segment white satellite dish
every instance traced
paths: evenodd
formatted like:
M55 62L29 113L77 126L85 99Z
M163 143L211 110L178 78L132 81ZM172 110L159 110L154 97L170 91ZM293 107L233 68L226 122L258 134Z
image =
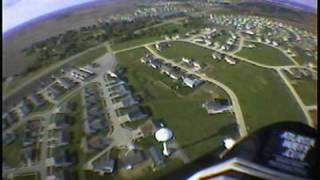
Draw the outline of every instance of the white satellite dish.
M224 146L228 149L232 148L234 146L235 142L233 139L229 138L228 138L224 140Z
M165 156L169 156L170 154L170 153L167 147L166 142L170 140L173 136L173 134L171 130L167 128L163 128L159 129L155 134L155 138L160 142L163 143L163 153Z

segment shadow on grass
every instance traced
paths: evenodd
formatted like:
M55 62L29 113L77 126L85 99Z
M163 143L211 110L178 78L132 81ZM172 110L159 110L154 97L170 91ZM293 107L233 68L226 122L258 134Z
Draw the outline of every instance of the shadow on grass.
M229 123L221 128L216 132L210 135L205 137L192 142L184 145L180 148L184 149L188 148L192 146L196 145L211 139L212 138L219 135L222 136L227 136L234 135L235 130L237 133L238 128L236 123Z

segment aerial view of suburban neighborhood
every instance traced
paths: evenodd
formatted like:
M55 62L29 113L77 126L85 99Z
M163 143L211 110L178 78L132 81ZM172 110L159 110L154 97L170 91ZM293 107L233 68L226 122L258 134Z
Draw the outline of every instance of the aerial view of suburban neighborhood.
M3 40L2 109L2 178L6 180L93 180L112 179L116 180L147 179L188 179L179 170L192 165L200 158L207 154L213 155L218 159L222 152L230 149L243 139L260 129L273 124L290 121L304 124L315 130L317 126L317 12L278 3L274 1L248 0L125 0L101 1L61 12L34 22L8 33ZM287 156L298 156L292 153Z

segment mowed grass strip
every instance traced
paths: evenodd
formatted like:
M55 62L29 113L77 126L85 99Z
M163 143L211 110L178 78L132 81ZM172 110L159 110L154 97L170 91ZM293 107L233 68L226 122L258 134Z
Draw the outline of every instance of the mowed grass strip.
M243 47L241 51L235 54L237 55L248 59L253 61L267 65L276 66L290 65L294 64L292 62L284 53L277 49L261 43L251 42L245 42L245 44L253 44L257 47L251 48Z
M219 96L227 96L223 93L221 93L221 89L212 85L204 85L188 95L180 96L162 82L161 79L167 77L158 71L153 69L139 62L140 58L148 52L144 47L130 51L128 51L117 54L116 57L120 66L126 69L125 77L133 88L136 95L142 97L144 106L150 107L152 114L152 118L162 120L167 126L173 130L176 139L180 145L192 159L200 156L222 145L221 141L224 136L232 134L238 131L229 128L235 124L233 115L229 113L211 116L207 114L206 110L200 106L205 102L203 101ZM208 87L213 92L219 93L219 95L214 95L209 91L207 91Z
M160 54L168 58L178 59L182 57L194 57L197 61L206 62L210 62L208 70L206 71L206 75L223 83L233 90L237 96L239 100L246 124L249 130L249 132L276 122L287 121L297 121L306 122L305 118L301 110L285 85L277 74L273 71L254 66L248 63L242 62L232 66L224 62L218 62L207 55L212 54L210 50L193 45L184 43L171 43L172 47L162 50Z

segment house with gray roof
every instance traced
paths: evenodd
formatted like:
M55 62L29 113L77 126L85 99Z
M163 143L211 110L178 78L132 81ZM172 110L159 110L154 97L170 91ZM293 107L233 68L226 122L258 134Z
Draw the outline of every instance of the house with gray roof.
M202 107L206 109L208 113L209 114L213 114L222 113L227 111L231 111L232 109L232 105L230 104L229 103L226 99L213 99L215 100L210 100L206 102L203 105L202 103Z
M187 76L183 78L183 83L187 86L191 88L195 88L199 86L203 81L202 80L192 76Z
M161 151L158 147L154 146L148 149L148 153L151 158L153 161L154 167L156 167L164 164L165 163L165 159L162 152Z
M45 101L42 95L38 94L36 94L29 96L29 98L30 100L34 106L35 107L37 108L40 107L45 104Z
M30 105L25 101L23 100L18 107L18 111L17 109L18 112L21 117L24 117L30 113L31 113L32 110Z
M56 80L59 84L61 86L65 89L70 89L75 86L75 83L72 81L68 79L64 78L57 78Z
M146 159L145 154L144 156L143 152L136 150L131 150L123 156L122 155L119 159L118 168L121 169L131 169L145 161Z
M133 121L147 118L149 116L143 112L142 111L139 107L137 107L132 109L128 112L127 116L129 121Z
M102 159L104 160L100 160L97 162L93 163L93 169L91 169L95 172L99 173L99 175L103 175L107 173L113 173L115 168L115 160L113 159Z

